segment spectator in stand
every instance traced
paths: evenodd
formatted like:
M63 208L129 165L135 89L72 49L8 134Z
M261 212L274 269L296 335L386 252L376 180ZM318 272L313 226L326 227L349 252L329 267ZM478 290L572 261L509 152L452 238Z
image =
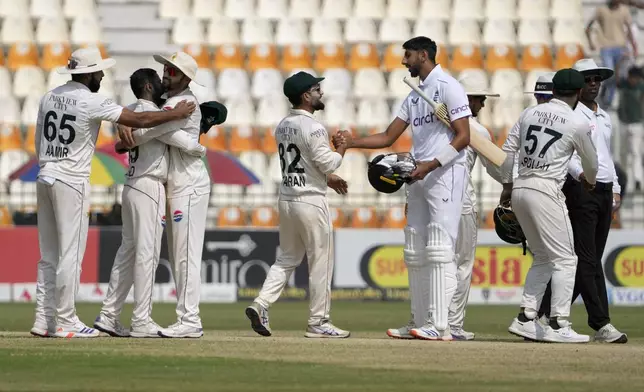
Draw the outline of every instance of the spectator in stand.
M625 77L619 74L619 66L616 72L617 85L619 92L619 105L617 114L621 124L620 127L621 132L625 132L628 147L628 156L626 165L628 173L633 180L636 190L640 191L644 180L644 170L642 148L644 148L644 125L642 122L644 119L643 107L644 101L644 73L640 67L631 67Z
M633 58L637 58L638 54L638 49L636 44L631 26L632 20L629 7L631 1L618 0L608 0L607 4L602 6L598 6L595 14L586 27L586 34L589 44L591 50L595 50L595 45L590 36L592 26L595 22L599 23L601 34L601 43L599 44L600 54L604 67L615 70L620 60L628 53L627 40L629 41L632 47L632 54ZM611 106L615 92L616 83L614 78L606 83L603 98L602 106L608 108Z

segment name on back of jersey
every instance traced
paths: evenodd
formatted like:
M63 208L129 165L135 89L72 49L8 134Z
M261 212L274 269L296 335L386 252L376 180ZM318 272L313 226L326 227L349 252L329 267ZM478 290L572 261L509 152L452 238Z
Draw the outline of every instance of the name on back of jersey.
M302 157L300 147L294 142L298 139L296 137L301 130L284 125L277 128L275 132L275 136L278 146L278 151L282 176L282 185L286 187L302 187L306 186L306 174L304 168L299 164Z

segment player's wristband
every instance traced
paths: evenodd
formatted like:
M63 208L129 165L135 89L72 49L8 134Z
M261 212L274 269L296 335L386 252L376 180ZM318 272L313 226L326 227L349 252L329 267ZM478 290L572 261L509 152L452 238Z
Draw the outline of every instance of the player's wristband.
M436 157L435 159L442 165L440 166L445 166L453 160L459 155L459 152L450 144L447 145L447 146L442 149Z

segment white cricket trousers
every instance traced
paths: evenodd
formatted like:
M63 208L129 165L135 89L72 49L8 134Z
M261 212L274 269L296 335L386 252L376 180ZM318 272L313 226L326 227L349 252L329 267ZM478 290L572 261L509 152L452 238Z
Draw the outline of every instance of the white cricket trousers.
M159 261L163 229L163 216L165 212L165 187L157 178L145 177L129 179L123 190L122 205L122 241L115 258L106 297L100 314L113 320L119 320L122 309L130 289L134 286L134 304L131 327L141 327L146 325L151 321L152 301L155 273Z
M38 263L35 324L51 326L72 326L79 321L75 308L75 301L80 281L81 266L86 246L89 221L89 181L76 184L56 180L52 185L37 182L37 204L39 243L41 258Z
M477 213L473 211L470 213L462 214L460 219L458 237L457 236L455 257L457 268L457 286L449 308L449 324L452 329L459 329L463 328L465 315L465 311L470 291L473 266L475 258L476 250L478 229L477 220Z
M261 290L255 301L265 308L268 308L277 301L294 270L300 265L305 255L307 256L309 272L310 310L308 325L322 325L330 320L331 292L331 284L334 265L333 242L333 230L327 203L325 196L306 196L290 201L280 200L278 204L279 212L279 246L276 261L271 267Z
M429 240L428 235L428 224L433 223L438 224L449 237L453 256L457 239L464 195L468 176L466 166L459 164L455 164L445 168L441 167L435 170L423 179L408 186L408 207L407 226L414 228L419 237L419 244L415 247L420 252L424 252ZM415 324L419 327L427 323L435 324L434 316L430 316L430 307L435 306L430 303L431 279L431 263L426 260L424 268L408 268L411 303L411 311ZM443 311L447 319L448 308L456 289L456 263L452 255L449 262L445 264L445 291L446 295Z
M511 199L513 210L525 235L529 249L533 255L533 262L527 274L521 303L521 307L537 312L540 306L548 281L552 278L552 285L551 317L568 317L570 313L571 300L575 282L577 259L574 249L573 234L565 201L565 197L554 181L548 180L549 184L544 181L539 182L539 190L521 187L513 189Z
M170 262L173 267L173 277L176 285L177 301L176 313L178 322L196 328L202 328L199 312L202 258L205 230L210 193L198 195L194 193L186 196L168 198L166 218L168 246Z
M643 160L644 156L643 152L644 144L644 124L640 123L634 123L632 124L622 124L627 133L628 147L628 171L632 179L632 183L639 182L641 186L644 186L644 165Z

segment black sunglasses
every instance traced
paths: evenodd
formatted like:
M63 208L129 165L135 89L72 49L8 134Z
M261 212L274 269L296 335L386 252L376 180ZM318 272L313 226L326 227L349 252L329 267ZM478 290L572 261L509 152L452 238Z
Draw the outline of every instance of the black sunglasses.
M588 75L590 76L585 76L585 78L584 78L586 83L598 83L602 82L602 78L598 75Z

